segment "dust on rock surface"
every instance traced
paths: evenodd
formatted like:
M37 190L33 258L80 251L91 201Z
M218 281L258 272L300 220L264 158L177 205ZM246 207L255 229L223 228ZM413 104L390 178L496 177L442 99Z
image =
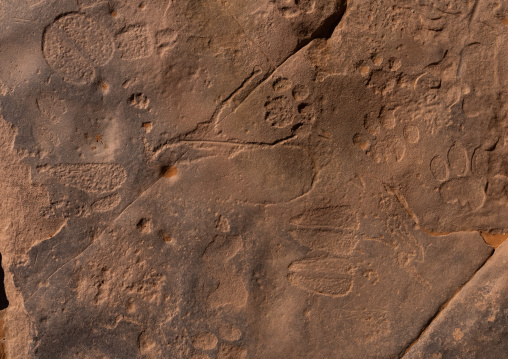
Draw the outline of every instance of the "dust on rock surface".
M0 235L0 357L11 358L407 358L504 357L506 353L506 275L508 219L508 64L508 5L498 0L422 1L370 0L146 0L142 1L60 0L0 1Z

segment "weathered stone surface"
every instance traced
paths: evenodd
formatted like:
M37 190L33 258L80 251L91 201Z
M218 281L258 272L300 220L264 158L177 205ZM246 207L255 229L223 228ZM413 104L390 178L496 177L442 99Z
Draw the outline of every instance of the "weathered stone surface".
M508 283L506 270L508 263L508 246L503 244L476 275L472 278L462 290L454 296L438 316L424 332L418 342L413 345L404 357L409 359L414 358L504 358L508 352L507 331L507 301Z
M469 1L219 0L149 0L134 2L91 0L0 1L0 185L0 250L5 279L5 296L0 289L0 348L11 358L389 358L408 357L499 356L505 346L502 310L504 244L490 257L508 230L508 171L506 161L507 7L496 0Z

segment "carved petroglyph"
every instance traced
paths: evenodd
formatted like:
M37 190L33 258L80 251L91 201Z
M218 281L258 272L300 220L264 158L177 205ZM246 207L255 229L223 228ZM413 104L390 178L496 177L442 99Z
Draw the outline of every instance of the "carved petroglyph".
M438 156L434 157L430 163L430 169L435 179L443 183L439 186L439 192L443 201L450 204L457 203L462 207L466 206L475 211L481 208L486 200L485 187L488 162L487 153L480 148L475 151L471 158L466 149L459 143L455 143L450 148L445 158Z
M352 275L353 269L347 260L343 259L322 257L324 258L303 259L292 263L288 268L289 273L288 276L289 281L295 286L313 293L335 297L342 297L346 295L352 290L353 282L353 277Z
M96 67L102 66L106 64L111 60L113 53L113 42L112 37L104 27L86 15L76 13L62 16L58 18L50 25L46 28L43 38L43 53L50 67L59 74L67 81L78 84L82 84L91 83L96 74Z
M120 187L126 181L126 173L122 166L115 164L103 164L89 163L87 164L67 164L47 165L39 168L39 171L52 177L62 184L71 186L87 192L98 193L110 192Z
M81 0L56 3L50 0L0 1L2 38L0 52L0 95L4 114L13 127L1 125L0 181L5 188L0 206L0 244L9 308L0 312L0 358L5 344L7 357L173 358L177 359L310 358L399 358L424 329L440 320L447 303L487 260L492 250L476 231L499 253L508 227L508 170L507 43L508 7L496 0L466 1L424 0L410 6L399 1L291 0L155 0L121 1ZM458 346L475 339L460 324L447 334ZM494 333L501 316L492 315L487 333Z

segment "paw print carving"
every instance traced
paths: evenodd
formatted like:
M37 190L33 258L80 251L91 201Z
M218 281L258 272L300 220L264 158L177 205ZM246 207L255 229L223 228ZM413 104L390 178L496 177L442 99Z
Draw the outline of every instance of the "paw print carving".
M265 119L270 125L275 127L280 128L286 127L293 124L297 116L296 112L293 107L290 101L287 97L283 96L278 96L268 100L265 104Z
M279 77L272 83L273 95L268 98L264 105L265 111L265 120L272 126L278 128L283 128L303 123L305 121L311 121L315 118L312 106L304 101L310 96L310 90L304 85L298 84L294 86L291 80L283 77Z
M488 153L480 148L475 150L470 161L466 148L461 144L457 142L450 147L446 156L437 156L432 159L430 163L430 170L434 178L441 183L439 187L439 193L444 202L450 204L458 203L462 207L467 207L474 211L479 210L484 204L486 199L485 186L485 177L488 171Z
M353 138L353 143L378 163L385 162L390 163L402 161L404 159L408 146L414 145L418 143L420 138L420 132L417 125L404 121L399 121L395 115L395 109L384 109L377 115L369 114L364 121L364 126L365 132L356 134Z

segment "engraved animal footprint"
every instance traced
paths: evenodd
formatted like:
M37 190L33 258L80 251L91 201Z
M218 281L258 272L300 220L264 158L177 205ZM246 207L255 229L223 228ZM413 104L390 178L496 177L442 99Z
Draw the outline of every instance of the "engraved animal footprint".
M117 45L121 55L122 59L131 60L139 59L149 57L153 52L155 45L154 41L147 27L143 25L130 25L119 32L116 37Z
M278 128L282 128L290 126L294 126L306 120L309 121L314 119L310 105L303 102L310 94L309 90L306 86L299 84L294 87L292 81L281 76L272 83L273 95L269 97L264 105L265 109L265 120L272 126Z
M77 188L86 192L99 193L111 192L120 187L126 181L126 173L123 167L117 164L81 163L83 164L60 164L43 166L38 168L40 173L45 173L56 179L60 183Z
M332 206L310 209L293 219L292 223L297 228L290 232L298 242L314 251L309 256L291 263L288 269L288 279L292 285L311 293L335 297L342 297L347 295L352 291L355 268L348 260L358 242L357 231L359 227L358 215L351 206ZM321 253L315 257L314 253Z
M362 133L357 133L353 138L353 143L378 163L385 162L391 163L395 162L399 162L404 159L408 146L414 145L418 143L420 138L420 132L417 126L408 122L398 121L395 115L395 109L383 109L378 115L370 114L366 117L363 124L366 132Z
M65 81L77 84L90 84L96 76L96 68L105 65L112 59L114 49L112 37L107 30L91 18L85 15L77 13L74 13L59 17L45 29L42 46L44 56L48 64L52 69L63 77Z
M457 203L462 207L467 207L474 211L478 210L484 205L486 197L485 188L485 176L488 171L488 153L480 148L475 150L470 161L467 151L464 146L457 142L451 146L446 156L447 157L437 156L432 159L430 163L430 169L435 179L441 183L439 190L440 195L444 202L451 204Z
M203 352L211 352L217 349L216 359L226 359L228 358L243 359L247 357L247 351L245 348L229 343L228 342L233 342L239 339L242 334L239 329L235 328L238 333L234 333L238 336L224 338L222 328L219 329L219 336L227 342L220 342L215 334L208 332L204 332L198 333L192 337L192 346L196 349L197 353L192 356L191 359L203 359L210 358L210 356Z
M367 236L363 236L365 239L378 241L390 247L396 253L399 266L407 269L409 265L415 262L423 262L424 258L424 250L422 246L411 233L408 223L412 223L412 221L402 209L398 199L399 194L385 185L386 191L376 196L378 200L377 206L380 214L377 219L373 218L372 222L378 221L381 224L379 236L375 237Z
M229 261L239 253L243 246L243 242L241 236L217 235L204 251L203 258L209 268L213 278L218 282L217 286L208 297L208 303L212 309L220 308L228 305L238 309L245 306L247 299L247 291L242 279L241 275L236 272L235 266Z
M359 241L356 231L359 227L359 222L357 213L349 206L331 206L327 207L317 208L305 212L291 221L297 228L289 233L301 244L314 250L319 251L323 251L336 256L347 256L351 254Z
M341 297L345 296L351 292L353 285L353 276L355 269L346 259L323 256L314 258L306 258L293 262L288 268L289 273L288 278L292 285L311 293L335 297Z
M82 164L65 164L47 165L38 167L38 172L49 176L64 185L76 188L80 190L99 197L94 199L91 205L80 203L76 204L72 204L68 201L59 201L55 202L45 210L46 215L51 216L58 214L62 214L66 217L73 215L78 217L90 215L90 212L97 213L102 213L110 211L117 207L120 203L122 199L118 193L107 194L120 188L125 181L127 177L126 171L121 165L115 164L84 163Z

